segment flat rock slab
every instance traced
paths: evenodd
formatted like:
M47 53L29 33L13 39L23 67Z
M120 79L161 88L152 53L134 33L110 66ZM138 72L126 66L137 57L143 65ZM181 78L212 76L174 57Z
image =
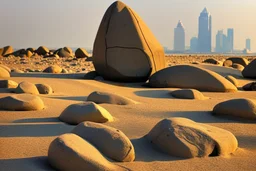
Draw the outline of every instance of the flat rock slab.
M172 156L180 157L185 158L204 157L213 156L225 156L235 152L238 147L238 142L234 135L230 132L219 128L204 124L197 123L191 120L184 118L173 118L171 119L165 119L158 123L149 133L146 137L152 144L162 151Z

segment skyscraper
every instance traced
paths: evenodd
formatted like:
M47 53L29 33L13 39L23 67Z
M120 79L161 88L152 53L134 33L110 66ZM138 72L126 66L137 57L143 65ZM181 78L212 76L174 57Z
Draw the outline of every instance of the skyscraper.
M223 32L223 30L219 30L216 36L216 47L215 51L219 53L223 53L224 51L225 36Z
M208 53L211 52L211 40L212 34L211 36L212 28L212 19L210 14L206 8L204 8L204 9L201 13L199 17L199 24L198 41L198 52L204 53Z
M247 48L250 52L251 50L251 39L247 38L249 39L246 39L246 50Z
M234 29L230 28L229 28L227 32L228 47L228 52L233 52L234 50Z
M174 51L183 52L185 51L185 30L183 25L181 21L179 21L176 28L174 30Z
M193 53L197 52L198 41L197 37L192 37L190 41L190 52L195 52Z

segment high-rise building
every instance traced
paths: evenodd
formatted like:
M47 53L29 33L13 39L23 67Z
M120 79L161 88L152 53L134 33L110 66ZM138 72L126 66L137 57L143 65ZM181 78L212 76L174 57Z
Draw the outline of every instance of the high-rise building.
M198 41L197 37L192 37L190 41L190 52L197 52Z
M225 34L224 36L223 30L219 30L217 33L216 38L216 47L215 52L222 53L224 52Z
M185 29L181 21L179 21L176 28L174 30L174 51L183 52L185 51Z
M234 29L230 28L227 30L227 34L228 48L228 52L231 52L231 54L234 50Z
M198 41L198 52L204 53L208 53L211 52L211 45L212 37L212 19L210 14L206 8L204 8L204 9L201 13L199 17L199 24Z
M250 52L251 50L251 39L247 38L249 39L246 39L246 50L247 48Z

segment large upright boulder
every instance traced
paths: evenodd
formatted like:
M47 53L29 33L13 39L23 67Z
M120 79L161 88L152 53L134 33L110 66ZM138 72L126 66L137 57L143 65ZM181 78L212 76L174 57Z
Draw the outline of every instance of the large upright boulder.
M150 87L161 88L183 88L196 89L201 91L220 92L236 92L237 88L230 82L226 79L220 75L212 71L195 66L191 65L178 65L176 66L170 67L159 71L150 77L149 82Z
M147 80L150 75L159 70L165 68L165 58L164 51L162 47L150 30L139 16L129 7L120 1L116 1L109 7L104 16L100 26L94 43L93 54L93 62L97 72L106 79L115 81L130 82Z
M247 78L251 78L255 79L256 77L256 60L253 60L250 64L246 66L242 72L243 77Z

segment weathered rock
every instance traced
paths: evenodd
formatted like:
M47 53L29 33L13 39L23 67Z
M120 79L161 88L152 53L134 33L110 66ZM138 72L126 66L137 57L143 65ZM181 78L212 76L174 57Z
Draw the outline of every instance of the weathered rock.
M88 96L87 101L91 101L99 104L106 103L110 104L123 105L136 104L136 102L128 98L115 94L104 92L98 92L96 91L92 93Z
M228 67L232 67L233 63L231 60L225 60L223 64L223 66Z
M131 142L127 136L121 131L117 129L101 124L90 122L82 122L84 123L80 123L77 127L73 128L75 129L71 132L81 137L91 143L105 155L110 158L116 161L123 162L132 162L135 158L135 153L134 148Z
M19 95L15 95L4 97L5 98L0 98L0 108L1 110L16 111L29 111L40 110L44 109L44 104L40 97L34 96L35 95L25 94L21 94Z
M221 62L215 59L211 58L204 60L203 63L207 63L216 65L220 65L221 63Z
M64 47L63 49L67 52L72 55L73 54L73 50L69 47Z
M243 90L248 91L256 91L256 82L252 82L250 83L249 83L245 85L241 88L243 88Z
M232 57L227 59L228 60L230 60L234 63L232 64L236 63L244 66L245 68L247 66L249 62L246 58L238 57Z
M10 73L4 68L3 69L0 65L0 78L9 78L10 77Z
M98 76L99 76L97 72L95 71L90 71L92 72L88 72L84 77L85 80L93 80Z
M233 134L228 131L219 128L204 124L197 123L191 120L184 118L173 118L171 119L165 119L158 123L149 133L146 137L148 140L162 151L172 156L187 158L201 157L216 156L225 156L230 154L236 151L238 144L237 140Z
M22 82L21 82L15 90L15 93L20 93L18 94L22 93L25 93L37 95L39 94L37 87L33 84L29 82L24 81Z
M225 101L216 105L213 110L213 114L221 116L231 116L243 118L252 120L256 120L256 105L254 100L250 99L235 99L231 100Z
M243 71L244 70L244 66L239 64L236 64L236 63L232 65L233 68L239 70L239 71Z
M16 81L8 80L0 80L0 88L17 88L18 84L19 83L14 82Z
M39 93L42 94L52 94L53 92L52 88L48 85L46 84L37 84L35 85L37 88Z
M68 73L70 72L66 69L62 69L62 72L60 73Z
M48 159L52 167L53 167L58 170L67 171L115 171L119 170L121 171L125 170L125 169L113 164L106 160L98 150L92 145L80 137L74 134L64 134L54 140L50 145L48 151Z
M57 74L62 72L62 68L61 68L57 65L53 65L51 66L46 68L43 72L48 73L57 73Z
M27 55L25 56L30 58L33 54L31 51L27 50L25 55Z
M192 99L201 100L205 100L206 98L200 91L192 89L182 89L184 90L180 90L172 91L171 94L173 97L181 99Z
M21 57L21 56L26 54L26 50L24 49L20 49L16 51L11 54L14 55L16 57Z
M37 50L35 48L27 48L26 51L29 51L33 53Z
M84 49L82 48L78 48L75 52L76 59L77 58L84 58L89 57L89 56L88 52Z
M49 53L49 49L48 48L44 46L40 46L36 51L37 54L40 55L47 55L45 54Z
M59 56L62 57L73 57L72 50L68 48L66 47L64 48L62 48L58 53ZM71 50L71 54L69 51Z
M149 81L149 85L152 87L161 88L183 88L196 89L201 91L222 92L236 92L237 88L231 83L223 77L220 75L212 71L195 66L189 65L179 65L171 67L159 71L150 77Z
M234 86L238 87L239 85L239 83L237 79L230 75L229 75L225 77L227 80L231 82Z
M19 69L12 69L11 72L14 73L23 73L25 72Z
M69 106L63 111L59 117L60 120L69 124L77 125L78 124L85 121L90 121L94 122L103 123L110 121L113 121L113 117L112 116L107 110L100 106L92 102L84 102L86 103L73 104Z
M11 71L12 70L8 67L4 65L1 65L0 63L0 67L6 70L10 73Z
M115 1L107 10L103 18L94 43L93 54L93 62L96 70L104 79L116 81L128 82L143 81L147 80L150 75L159 70L165 67L165 57L163 48L149 29L139 16L129 7L119 1Z
M256 59L254 60L250 63L250 64L246 66L242 72L243 77L246 78L250 78L255 79L256 77Z
M7 46L2 49L2 53L0 55L2 56L6 56L12 53L13 53L13 47L11 46Z

